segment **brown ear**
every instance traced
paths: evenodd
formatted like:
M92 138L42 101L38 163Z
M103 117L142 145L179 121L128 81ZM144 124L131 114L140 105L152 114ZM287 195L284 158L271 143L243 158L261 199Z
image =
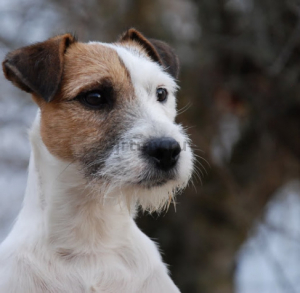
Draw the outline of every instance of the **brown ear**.
M43 42L24 47L8 53L2 64L4 73L6 78L14 83L19 88L29 93L33 93L44 99L45 101L50 102L53 98L58 89L62 77L63 67L63 61L66 50L70 44L76 41L74 37L69 34L65 34L47 40Z
M169 45L164 42L154 39L148 39L135 29L131 28L122 35L119 41L122 42L132 41L137 43L142 46L152 60L158 63L164 67L166 71L170 74L175 78L177 78L179 73L179 62L178 58L174 52L174 51Z

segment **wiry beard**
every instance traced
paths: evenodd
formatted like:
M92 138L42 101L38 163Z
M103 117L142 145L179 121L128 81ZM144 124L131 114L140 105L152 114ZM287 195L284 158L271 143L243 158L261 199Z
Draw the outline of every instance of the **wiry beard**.
M136 183L132 184L109 180L98 177L89 182L89 188L94 196L100 196L100 200L102 201L103 205L108 204L118 204L122 207L126 207L130 211L132 211L139 207L144 211L151 213L155 212L159 213L169 208L170 204L175 202L176 195L178 195L186 187L186 183L179 185L177 181L171 180L158 186L145 187L144 184Z

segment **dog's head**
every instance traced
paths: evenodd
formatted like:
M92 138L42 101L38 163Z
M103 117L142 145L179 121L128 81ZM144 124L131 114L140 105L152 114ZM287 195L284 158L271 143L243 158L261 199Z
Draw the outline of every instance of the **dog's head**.
M62 160L79 163L81 170L88 181L95 189L102 188L102 193L109 197L114 194L136 201L145 209L158 210L167 204L174 192L186 186L192 172L193 158L188 139L181 126L175 123L176 109L175 95L177 88L176 80L179 68L178 60L172 49L164 42L145 38L140 32L130 28L116 43L108 44L95 42L85 43L77 42L73 36L66 34L9 53L3 63L4 75L21 89L31 93L41 112L40 132L43 141L50 153Z

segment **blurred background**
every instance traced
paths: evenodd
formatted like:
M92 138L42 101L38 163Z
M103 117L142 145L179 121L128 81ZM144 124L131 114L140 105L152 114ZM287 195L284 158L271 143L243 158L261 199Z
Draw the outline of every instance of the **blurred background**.
M2 61L8 51L30 43L44 40L53 35L68 32L75 32L81 41L97 40L108 42L114 41L123 31L132 26L140 30L147 36L164 40L174 47L181 61L180 90L178 97L179 114L177 121L186 125L193 142L198 161L193 183L177 200L176 213L172 206L167 214L160 215L140 215L137 222L143 231L158 242L163 252L164 261L168 264L174 281L184 293L295 293L300 292L300 7L300 1L286 0L127 0L84 0L70 1L48 0L0 0L0 56ZM27 139L27 130L35 116L36 108L28 95L13 87L1 74L0 83L0 242L8 232L21 206L26 180L26 173L30 149Z

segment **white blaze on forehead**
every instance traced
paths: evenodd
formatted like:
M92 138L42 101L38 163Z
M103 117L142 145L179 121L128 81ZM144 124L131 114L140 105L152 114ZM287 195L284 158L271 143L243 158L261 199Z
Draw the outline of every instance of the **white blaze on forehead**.
M178 88L174 78L164 70L162 66L148 58L143 54L139 51L132 47L132 48L120 45L107 43L95 42L89 42L89 44L98 44L109 47L115 50L125 65L131 76L133 83L138 84L147 88L151 85L158 85L165 86L173 95Z
M153 61L142 54L135 50L133 51L125 47L116 45L111 45L111 47L115 49L127 68L130 73L133 83L138 85L143 86L148 89L149 86L163 86L167 88L170 92L174 94L177 89L177 85L174 79L166 72L163 69L159 64Z

